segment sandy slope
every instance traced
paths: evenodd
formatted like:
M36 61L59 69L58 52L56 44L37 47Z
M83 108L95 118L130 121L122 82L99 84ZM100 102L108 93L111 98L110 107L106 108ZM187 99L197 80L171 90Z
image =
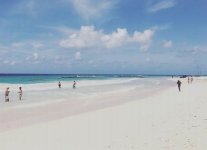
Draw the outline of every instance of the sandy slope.
M117 106L94 111L49 122L45 122L28 127L22 128L0 133L0 149L3 150L80 150L163 150L205 150L207 147L207 94L206 90L207 82L205 79L197 80L189 86L186 81L183 81L182 88L182 92L179 93L176 87L168 89L150 97L138 101L134 101Z

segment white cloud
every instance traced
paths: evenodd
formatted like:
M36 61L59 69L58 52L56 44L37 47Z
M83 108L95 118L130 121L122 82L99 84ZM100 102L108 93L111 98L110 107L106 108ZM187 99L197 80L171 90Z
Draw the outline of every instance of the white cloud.
M117 48L127 44L139 44L141 49L142 50L146 50L150 47L153 36L155 32L156 31L152 29L148 29L142 32L134 31L133 35L130 35L127 30L128 29L123 28L119 28L115 31L110 34L104 33L103 30L95 30L95 26L82 26L80 30L81 31L76 31L73 33L69 34L69 37L60 41L59 44L61 47L68 48L106 48L110 49L113 48Z
M125 29L118 28L117 31L116 31L111 34L107 35L108 34L102 35L102 39L101 40L106 44L104 45L108 48L120 47L121 45L129 40L129 38L127 30Z
M162 0L158 2L157 3L150 6L147 10L150 12L156 12L162 10L171 8L175 6L176 4L175 0Z
M81 54L79 51L75 53L75 59L77 60L81 60L82 59Z
M173 42L170 40L168 41L164 41L162 45L164 48L171 48L173 46Z
M93 0L71 0L72 3L75 9L80 15L81 16L86 19L95 18L93 17L98 17L104 13L105 12L112 8L112 7L115 3L115 1L105 0L101 0L97 1Z
M93 46L97 45L98 40L101 40L98 38L102 35L101 31L95 31L94 26L82 26L79 32L76 33L76 32L72 34L70 34L69 38L68 38L64 40L60 41L60 46L65 47L69 47L82 48L95 47Z
M140 43L141 47L141 50L146 50L150 47L152 38L154 34L155 31L150 29L148 29L143 32L139 32L135 31L134 33L133 40L139 43Z

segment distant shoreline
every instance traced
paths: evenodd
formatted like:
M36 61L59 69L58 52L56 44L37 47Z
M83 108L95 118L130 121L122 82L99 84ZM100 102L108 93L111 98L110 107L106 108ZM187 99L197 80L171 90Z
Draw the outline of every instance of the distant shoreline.
M207 75L203 74L205 75L188 74L143 74L145 73L141 74L143 73L140 74L136 73L138 74L134 73L136 74L120 73L107 73L109 74L105 73L101 74L102 73L94 73L96 74L90 73L0 73L0 76L31 76L36 75L36 76L40 75L38 76L45 75L52 75L50 76L55 75L95 75L99 76L100 75L118 75L131 76L135 75L133 76L164 76L169 77L174 76L174 77L186 75L187 76L191 76L189 75L196 76L207 76Z

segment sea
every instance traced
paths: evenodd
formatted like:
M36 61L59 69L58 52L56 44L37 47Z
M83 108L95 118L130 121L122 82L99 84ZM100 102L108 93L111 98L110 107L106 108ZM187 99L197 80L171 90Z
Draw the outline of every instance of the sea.
M76 80L74 81L85 80L105 80L110 79L129 78L151 78L164 77L168 77L171 75L147 75L129 74L0 74L0 83L19 84L26 84L45 83L62 81L71 81Z

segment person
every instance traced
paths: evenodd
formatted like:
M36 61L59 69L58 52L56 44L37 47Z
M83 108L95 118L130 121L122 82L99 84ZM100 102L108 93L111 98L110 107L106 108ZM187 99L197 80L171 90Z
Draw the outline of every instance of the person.
M23 99L22 98L22 96L23 90L22 92L22 87L19 87L19 93L18 91L19 95L19 100Z
M59 88L61 88L61 84L60 80L58 84Z
M193 81L193 77L191 75L191 84Z
M190 77L188 75L188 85L190 82Z
M181 90L181 81L179 79L177 82L179 93Z
M7 87L5 93L5 102L9 102L9 96L10 90L9 92L9 87Z
M76 88L76 81L74 81L73 86L73 88Z

